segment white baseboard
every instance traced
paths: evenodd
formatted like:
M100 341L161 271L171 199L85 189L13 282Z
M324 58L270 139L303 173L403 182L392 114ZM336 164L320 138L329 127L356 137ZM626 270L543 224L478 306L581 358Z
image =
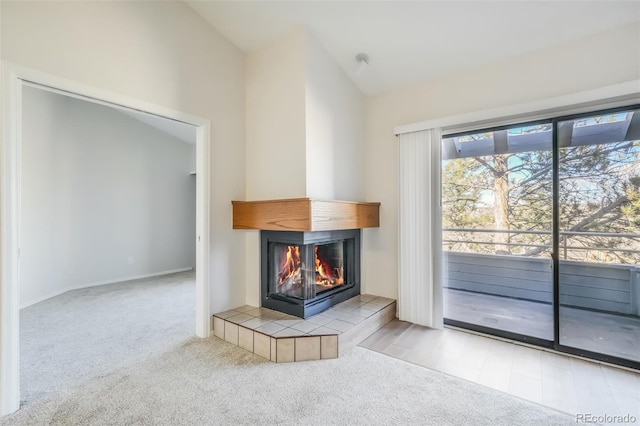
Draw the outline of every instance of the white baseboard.
M102 281L83 284L73 286L69 286L51 293L44 296L20 305L20 309L22 309L35 304L59 295L69 291L92 287L123 282L128 281L171 274L180 272L184 272L193 270L193 267L185 267L187 268L182 268L157 272L146 274Z

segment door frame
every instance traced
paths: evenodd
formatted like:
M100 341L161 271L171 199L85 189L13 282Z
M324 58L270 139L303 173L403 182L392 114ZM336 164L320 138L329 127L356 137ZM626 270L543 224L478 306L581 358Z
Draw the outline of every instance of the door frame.
M552 156L552 228L551 232L552 240L552 251L551 255L552 271L552 283L553 339L551 340L452 319L444 318L444 324L481 333L530 344L544 348L552 349L556 351L638 370L640 370L640 362L603 353L565 345L560 342L560 330L561 322L560 307L560 271L559 240L560 230L559 213L560 151L558 143L558 122L614 113L623 112L640 108L639 99L634 98L618 106L602 108L595 105L589 109L576 113L559 113L544 120L528 121L524 119L507 125L489 126L470 130L474 133L478 133L524 127L538 124L547 123L552 125L552 144L551 148ZM468 132L468 131L442 134L441 139L459 136Z
M135 110L182 122L196 126L196 304L195 335L202 338L209 337L211 332L210 317L209 259L210 201L210 146L211 124L209 120L134 98L3 61L1 73L2 94L0 98L2 111L0 149L0 416L14 412L20 408L19 314L19 279L21 192L22 110L22 88L26 85L35 86L50 91L122 110Z
M560 206L559 202L560 192L560 149L558 141L558 122L587 118L596 115L604 115L640 109L640 100L635 100L632 104L621 106L605 108L595 108L591 111L560 115L552 119L553 131L553 179L552 190L553 206L553 229L552 233L553 247L553 290L554 324L554 337L553 348L557 351L638 370L640 370L640 362L633 360L577 347L568 346L561 343L560 330L561 326L560 281L560 250L559 246L560 236Z

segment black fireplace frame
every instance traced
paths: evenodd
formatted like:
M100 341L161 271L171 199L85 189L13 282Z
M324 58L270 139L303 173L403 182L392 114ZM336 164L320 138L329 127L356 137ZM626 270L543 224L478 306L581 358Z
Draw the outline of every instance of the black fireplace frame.
M261 231L261 303L262 307L272 309L302 318L308 318L325 310L336 304L340 303L360 294L360 280L361 270L360 265L361 229L351 229L349 230L321 231L300 232L292 231ZM343 241L343 240L354 239L354 251L348 255L353 257L353 265L354 281L330 290L326 291L312 299L303 300L268 294L268 281L270 274L270 264L268 256L268 248L270 243L275 243L293 245L324 244Z

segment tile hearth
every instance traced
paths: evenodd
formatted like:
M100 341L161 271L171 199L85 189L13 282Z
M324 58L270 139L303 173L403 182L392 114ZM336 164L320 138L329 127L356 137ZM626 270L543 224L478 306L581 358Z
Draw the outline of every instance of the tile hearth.
M290 362L336 358L365 339L395 317L396 302L391 299L367 295L359 295L305 320L297 317L268 309L245 305L231 310L213 315L213 330L215 336L252 352L262 357L275 362Z

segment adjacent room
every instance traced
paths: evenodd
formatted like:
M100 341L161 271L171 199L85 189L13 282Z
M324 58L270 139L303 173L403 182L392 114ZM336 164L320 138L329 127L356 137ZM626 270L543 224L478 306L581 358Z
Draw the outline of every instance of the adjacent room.
M206 1L174 0L116 2L0 1L1 112L0 138L0 423L10 425L51 424L337 424L480 425L618 423L640 423L640 3L636 1Z
M194 333L195 299L195 127L135 111L123 110L28 85L22 91L22 192L20 280L21 401L28 403L136 361L182 341Z

